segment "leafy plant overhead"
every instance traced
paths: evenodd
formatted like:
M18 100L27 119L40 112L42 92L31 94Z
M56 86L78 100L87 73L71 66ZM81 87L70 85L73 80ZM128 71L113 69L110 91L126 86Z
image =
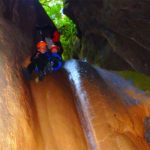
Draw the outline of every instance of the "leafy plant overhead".
M40 2L43 6L48 15L52 20L58 29L61 34L61 36L60 40L64 49L64 53L63 55L65 59L69 59L71 57L70 53L71 55L72 48L74 44L76 37L76 27L74 23L65 15L63 13L63 0L40 0Z

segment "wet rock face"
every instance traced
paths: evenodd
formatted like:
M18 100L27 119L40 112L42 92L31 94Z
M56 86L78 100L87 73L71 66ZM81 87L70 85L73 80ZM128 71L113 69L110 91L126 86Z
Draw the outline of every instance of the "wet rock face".
M23 77L21 71L21 65L25 57L31 53L34 49L32 48L33 44L33 34L35 25L38 21L36 10L36 6L40 7L39 14L44 16L46 16L42 18L46 20L47 16L41 12L42 8L36 1L30 0L18 0L20 1L12 0L1 0L0 3L0 69L1 73L0 82L0 126L0 149L37 149L37 145L35 137L39 136L34 134L34 121L31 119L35 111L34 106L29 89L29 88L26 82L24 82ZM32 109L28 106L33 106ZM36 118L36 114L35 116L32 118Z
M150 144L150 117L146 117L144 120L145 133L144 136L147 142Z
M2 5L0 5L1 8L2 6L1 13L3 18L7 19L7 20L21 28L24 32L31 33L32 33L33 29L33 27L35 24L36 20L36 16L34 2L35 4L34 0L20 0L22 1L11 0L5 1L7 0L3 0L1 1Z
M35 6L33 9L33 1L25 1L28 3L26 4L24 0L18 1L12 0L4 1L6 0L1 0L0 3L0 49L0 53L1 53L11 62L10 64L12 68L12 69L16 69L16 65L20 66L24 57L29 54L29 51L31 53L33 38L33 26L35 26L36 22ZM32 4L31 5L31 7L27 8L27 4ZM28 22L30 17L31 16L32 17L32 21ZM32 15L29 15L27 12L31 13ZM17 70L19 68L18 66ZM26 16L25 14L26 12Z
M99 62L102 62L100 57L104 54L100 52L104 50L107 54L107 47L111 47L110 53L112 56L117 55L115 58L119 58L117 63L123 62L122 69L129 66L135 70L142 72L146 74L150 74L150 61L149 63L150 55L150 38L149 40L150 34L149 24L150 18L150 2L147 0L140 1L136 0L91 0L93 1L87 0L65 0L65 7L64 12L73 19L76 23L81 32L82 36L83 45L82 46L83 56L88 56L88 59L95 60L96 55L95 54L99 54ZM87 55L91 53L94 51L92 58ZM103 42L105 38L107 42ZM87 45L90 43L90 47L85 45ZM112 50L114 53L116 54L112 54ZM104 59L107 60L107 57Z
M18 0L20 1L12 0L1 0L0 5L0 11L1 17L5 18L6 20L10 22L10 24L14 24L22 30L23 34L25 34L29 35L32 39L35 30L35 26L38 24L39 25L51 24L53 25L52 21L50 19L47 15L42 7L38 1L39 0ZM28 38L30 38L29 36Z
M27 37L22 34L20 30L16 28L16 26L11 24L7 21L1 17L0 20L0 68L1 72L0 85L0 115L1 113L0 120L0 125L1 123L0 130L1 134L0 135L0 142L1 144L0 149L7 149L5 148L11 149L16 148L14 149L19 149L24 145L26 150L27 149L34 149L35 147L35 142L34 135L32 132L33 126L33 122L28 122L26 118L31 118L32 114L33 113L31 109L29 111L28 107L30 99L31 98L28 89L22 79L22 76L20 70L20 66L25 55L27 55L29 48L29 44L25 44L27 43L31 43L33 41L30 41ZM26 135L25 135L28 130L29 130L29 140ZM30 139L33 143L34 144L30 144Z

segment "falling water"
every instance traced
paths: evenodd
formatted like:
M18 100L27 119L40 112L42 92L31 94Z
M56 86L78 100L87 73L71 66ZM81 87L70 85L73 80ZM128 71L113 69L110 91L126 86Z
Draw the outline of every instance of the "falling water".
M82 82L80 77L79 68L77 61L73 60L72 60L68 62L67 61L64 67L67 71L69 74L70 81L72 82L74 89L76 93L76 96L78 100L77 103L77 107L79 114L80 117L83 125L86 126L84 130L85 130L85 133L88 139L90 146L92 150L96 150L96 145L94 137L93 132L91 132L92 130L92 126L90 125L90 121L88 121L92 118L91 117L89 113L89 106L87 94L82 85ZM81 115L82 113L83 115L83 116ZM85 120L82 119L84 118Z

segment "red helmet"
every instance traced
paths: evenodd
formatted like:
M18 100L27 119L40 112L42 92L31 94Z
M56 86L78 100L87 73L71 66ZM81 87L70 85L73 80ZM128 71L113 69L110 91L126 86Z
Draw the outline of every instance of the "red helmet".
M39 49L40 47L47 46L47 43L45 41L41 41L37 43L36 47Z
M50 51L53 53L57 53L59 49L59 47L58 46L53 44L52 46L51 44Z
M53 34L53 36L52 41L55 42L59 42L60 38L60 33L59 35L58 31L55 31Z

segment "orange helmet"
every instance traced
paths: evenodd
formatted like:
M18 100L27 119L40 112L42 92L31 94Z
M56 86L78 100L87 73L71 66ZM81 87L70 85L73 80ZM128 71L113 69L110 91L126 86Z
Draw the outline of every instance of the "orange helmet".
M38 42L36 46L37 46L38 50L40 47L47 46L47 43L45 41L42 41Z
M53 53L57 53L59 49L59 47L58 46L53 44L52 46L51 44L50 51Z

